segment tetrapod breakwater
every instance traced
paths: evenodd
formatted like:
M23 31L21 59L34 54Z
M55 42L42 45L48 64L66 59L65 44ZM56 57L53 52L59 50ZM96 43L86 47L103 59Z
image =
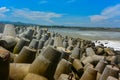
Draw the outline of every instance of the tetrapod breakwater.
M103 46L105 45L95 46L95 43L89 40L84 40L80 38L74 38L70 36L62 36L61 34L53 32L50 32L49 29L45 28L31 26L29 27L18 27L10 24L6 24L3 31L2 35L0 39L0 80L119 80L120 76L120 52L108 47Z

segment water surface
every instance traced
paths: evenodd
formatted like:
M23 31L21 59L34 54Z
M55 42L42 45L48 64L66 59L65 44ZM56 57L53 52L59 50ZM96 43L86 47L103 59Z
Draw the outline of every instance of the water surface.
M84 30L71 29L67 28L68 29L64 28L66 29L62 28L50 28L49 31L54 32L56 32L62 34L63 36L66 35L74 37L78 37L83 39L96 40L120 40L120 32L110 31L98 31Z

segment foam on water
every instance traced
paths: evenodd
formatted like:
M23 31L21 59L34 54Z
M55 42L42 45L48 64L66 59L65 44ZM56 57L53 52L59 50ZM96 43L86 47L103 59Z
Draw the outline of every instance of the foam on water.
M110 47L115 49L113 50L120 50L120 41L114 40L99 40L96 42L97 41L93 41L95 44L97 46L101 44L102 44L106 47Z

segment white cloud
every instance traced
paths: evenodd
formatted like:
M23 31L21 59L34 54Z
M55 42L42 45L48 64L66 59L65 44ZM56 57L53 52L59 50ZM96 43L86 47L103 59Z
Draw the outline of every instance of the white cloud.
M77 0L69 0L65 3L72 3L76 1Z
M5 7L0 7L0 17L4 17L6 12L10 11L11 10Z
M40 20L38 19L42 20L53 23L54 22L50 19L54 18L57 18L62 17L62 14L58 14L53 12L49 12L37 11L32 11L28 9L14 9L12 15L15 17L21 17L31 20Z
M107 17L102 15L94 15L90 16L90 18L92 22L101 21L107 19Z
M100 14L96 15L94 15L90 16L90 20L93 22L106 20L111 19L118 17L120 17L120 4L117 4L117 5L110 7L104 9Z
M38 3L40 4L44 4L49 2L46 0L42 0Z
M8 11L10 10L5 7L1 7L0 9L0 13L3 13Z

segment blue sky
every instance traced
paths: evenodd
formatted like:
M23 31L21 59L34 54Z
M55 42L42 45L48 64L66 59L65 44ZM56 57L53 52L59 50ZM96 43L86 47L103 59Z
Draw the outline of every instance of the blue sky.
M33 23L47 25L65 25L74 26L99 27L120 27L120 0L0 0L0 21L12 21L16 22L19 21L27 23Z

